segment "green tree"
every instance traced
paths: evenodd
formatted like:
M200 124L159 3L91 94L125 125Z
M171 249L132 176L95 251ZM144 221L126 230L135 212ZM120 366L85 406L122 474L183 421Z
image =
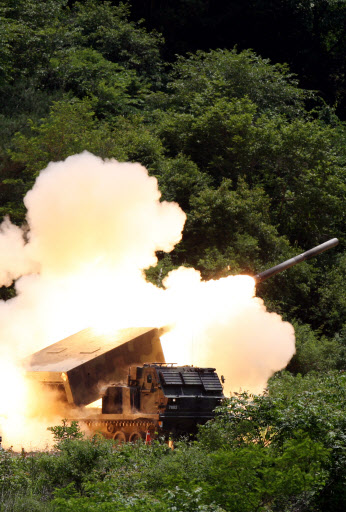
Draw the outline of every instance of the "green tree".
M71 421L69 425L68 422L65 418L62 422L62 425L57 425L52 427L48 427L48 430L52 432L54 439L59 447L61 442L67 439L80 439L84 437L84 435L80 429L79 425L77 421Z
M108 1L96 2L92 0L88 0L84 2L75 2L72 9L70 19L73 27L80 33L79 40L80 44L85 47L90 47L99 52L109 61L122 64L125 68L134 70L141 75L146 77L153 83L157 85L161 82L162 63L159 50L163 38L157 33L148 33L140 23L129 21L130 7L128 3L121 3L114 5Z
M106 156L110 145L114 147L109 129L106 124L102 125L97 124L92 102L88 100L66 99L53 104L48 118L42 119L40 123L30 122L31 136L27 136L22 133L17 133L14 138L13 143L15 150L11 151L12 160L22 162L25 166L25 171L29 177L29 186L32 185L32 179L36 177L39 171L46 167L49 162L62 160L73 154L79 153L84 150L88 150L102 156ZM115 157L125 158L125 153L112 155Z
M143 107L149 88L161 79L161 61L158 48L161 37L146 32L140 25L129 20L129 7L124 4L112 6L110 2L97 3L92 1L80 3L74 2L70 9L67 0L28 0L11 0L0 4L2 43L0 50L0 90L3 102L0 108L1 130L6 143L16 131L24 131L28 116L35 122L46 115L53 101L59 101L67 90L81 98L94 95L98 100L95 105L97 114L104 116L127 112Z
M176 158L162 160L158 177L160 189L165 200L177 202L185 212L190 209L190 203L191 199L199 195L200 192L207 189L210 185L212 180L208 174L199 170L197 164L183 154L179 154Z
M202 445L217 457L219 453L246 448L244 455L248 456L248 448L270 457L274 455L275 459L270 465L269 473L265 473L266 463L260 464L254 478L263 473L261 484L274 468L283 471L285 475L276 474L275 479L264 487L273 492L269 501L275 510L296 510L297 502L308 509L320 511L342 510L346 492L345 469L345 405L346 379L343 373L332 372L324 375L310 374L304 377L300 375L296 377L288 373L275 376L269 383L269 394L253 396L246 393L234 396L221 407L214 422L209 422L200 429L199 439ZM312 485L309 489L300 488L302 494L293 489L296 484L304 486L304 482ZM242 464L240 470L245 474L249 469ZM291 472L291 484L284 479ZM225 470L221 465L217 464L221 473ZM286 489L278 490L282 484ZM262 453L260 447L267 448ZM264 492L261 498L268 497ZM220 476L216 481L222 481Z
M239 180L236 190L232 190L232 183L226 179L217 190L207 188L198 195L190 199L190 208L183 237L183 251L182 255L189 264L202 271L202 275L209 278L218 276L223 273L251 272L274 255L283 255L288 248L287 240L279 237L275 228L270 221L270 200L261 187L250 188L244 180Z
M344 154L338 150L338 140L344 140L344 134L317 121L296 119L289 123L278 116L272 120L264 119L259 121L257 125L258 148L254 157L256 173L272 199L273 209L273 221L278 224L280 233L287 235L292 242L308 247L320 243L322 233L327 233L331 236L342 236L345 216L344 208L346 187Z
M232 512L246 512L272 510L294 511L299 507L309 506L309 497L324 486L328 472L323 470L323 465L328 459L328 452L321 443L312 441L308 436L297 435L294 439L286 441L279 451L273 446L264 447L260 445L252 444L235 449L220 450L211 454L208 479L202 487L208 491L209 499L213 499L226 510Z
M196 103L189 104L189 113L182 113L172 108L166 113L158 114L157 132L172 157L182 152L198 165L199 169L212 177L214 184L219 185L223 177L231 178L235 185L239 176L243 176L251 185L260 184L270 196L272 201L271 217L273 224L277 225L279 233L288 237L291 242L307 247L317 245L321 240L321 233L327 233L331 236L343 236L345 213L345 158L342 144L345 139L345 131L325 126L319 120L305 119L293 119L289 121L285 116L269 114L258 116L258 107L247 99L229 99L223 98L204 106Z
M291 321L295 329L296 343L296 354L294 355L287 368L290 371L296 374L306 374L311 371L322 372L338 369L341 370L345 368L345 341L340 340L340 336L336 336L329 338L317 332L312 330L310 326L297 321Z
M254 151L257 131L253 123L256 110L256 106L246 99L228 101L223 98L204 108L196 107L195 112L183 113L169 111L162 115L157 129L160 137L172 156L182 153L191 158L201 170L212 176L215 183L219 185L223 177L237 179L239 175L244 175L251 165L252 157Z
M94 107L98 100L80 99L67 97L61 101L54 102L48 117L41 119L39 123L30 122L31 133L27 135L23 133L17 133L13 139L13 149L9 153L14 162L21 162L25 167L25 172L29 179L29 185L33 184L32 180L49 162L62 160L71 155L87 150L103 158L114 158L121 161L129 160L142 163L150 170L157 171L163 155L163 149L160 140L148 130L138 117L134 116L127 120L122 116L114 117L111 123L105 121L99 122L96 117Z
M62 54L56 53L50 60L50 80L52 88L59 87L62 92L69 92L78 98L91 97L95 98L95 108L98 115L103 116L126 113L137 108L143 104L148 88L139 78L134 70L127 70L122 66L106 59L98 52L90 48L72 48L68 51L63 50Z
M319 290L320 296L320 300L318 304L316 313L327 328L329 332L339 332L343 329L345 333L346 317L346 297L344 292L345 288L346 274L346 255L339 252L335 265L328 270L324 277L324 281Z
M285 65L273 64L267 59L263 59L250 50L239 52L235 50L222 50L218 49L209 52L199 51L186 57L179 57L173 66L168 88L171 93L171 102L184 112L188 112L191 106L197 105L205 107L221 98L229 99L248 97L258 108L260 113L283 114L294 117L304 114L304 102L311 94L298 87L298 81Z
M329 104L337 106L339 114L344 118L345 108L345 67L344 58L346 41L345 32L346 8L344 0L317 0L313 2L297 0L268 0L264 2L260 0L235 0L221 3L208 0L167 0L163 3L154 1L132 0L134 17L146 19L148 27L159 29L165 38L164 54L172 61L177 53L184 54L198 50L206 50L218 48L233 48L235 44L240 49L252 48L257 54L268 57L274 62L286 62L298 76L303 87L318 91Z

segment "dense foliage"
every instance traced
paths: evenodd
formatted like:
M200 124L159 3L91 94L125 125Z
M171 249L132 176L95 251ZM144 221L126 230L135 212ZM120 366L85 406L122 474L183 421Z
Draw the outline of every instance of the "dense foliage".
M336 106L338 112L345 121L346 106L345 65L346 35L345 31L346 15L346 6L344 0L249 0L245 1L241 0L132 0L134 19L145 18L147 27L154 28L163 33L167 43L164 48L166 58L173 60L176 54L200 49L231 48L236 45L241 50L250 48L276 62L287 62L293 71L298 74L303 87L317 90L329 104Z
M54 427L53 433L62 439L55 453L18 457L10 452L0 452L1 510L158 511L338 511L345 505L345 414L346 304L345 284L346 136L344 121L345 93L345 2L335 0L231 1L185 0L140 2L44 0L0 0L0 213L19 225L25 223L25 210L22 199L46 164L85 150L100 156L143 163L158 180L163 199L178 202L188 215L182 241L171 254L158 254L159 266L147 270L147 277L159 286L168 271L180 265L196 267L205 279L240 273L256 273L334 236L340 239L339 247L273 278L257 287L267 306L295 324L298 351L287 368L292 373L278 376L271 382L268 396L237 395L221 408L217 420L204 427L195 443L180 441L173 452L164 444L115 446L97 437L92 440L73 439L75 431ZM12 288L0 290L2 299L10 298L14 292Z
M77 425L64 423L51 429L57 442L55 451L50 453L14 455L10 452L0 452L1 510L55 511L118 512L152 510L160 512L232 511L236 512L341 511L346 499L345 415L346 381L345 375L334 372L324 377L314 374L298 378L286 373L277 376L271 381L268 395L254 396L245 393L234 396L219 408L215 421L207 423L201 430L195 441L182 440L176 442L173 450L159 440L147 446L141 441L136 444L117 445L98 436L90 440L80 438L81 434Z

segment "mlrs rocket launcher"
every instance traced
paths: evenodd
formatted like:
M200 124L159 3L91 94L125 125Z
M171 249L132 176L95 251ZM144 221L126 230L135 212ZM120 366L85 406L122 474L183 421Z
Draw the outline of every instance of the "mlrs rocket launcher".
M214 368L201 368L190 366L177 367L171 364L166 364L159 337L162 331L156 328L145 327L120 330L111 334L103 335L98 334L92 329L85 329L32 355L26 363L27 376L39 382L45 387L57 392L67 417L84 423L93 431L100 431L106 436L121 441L134 441L145 436L147 431L179 434L195 432L198 424L202 424L212 418L214 410L224 396L222 386ZM85 408L100 398L102 402L102 409Z
M124 329L108 335L97 334L93 329L85 329L39 351L32 355L26 362L27 375L50 389L55 390L61 401L65 403L65 411L71 411L66 415L71 419L75 419L87 425L91 431L100 431L106 436L121 441L134 441L140 438L144 438L147 431L179 434L194 433L198 425L204 423L213 417L215 408L224 397L222 385L214 368L201 368L190 366L177 366L166 364L159 337L165 330L149 327ZM337 245L338 239L333 239L254 276L256 283L260 283L271 276ZM101 409L86 408L100 398L103 404Z

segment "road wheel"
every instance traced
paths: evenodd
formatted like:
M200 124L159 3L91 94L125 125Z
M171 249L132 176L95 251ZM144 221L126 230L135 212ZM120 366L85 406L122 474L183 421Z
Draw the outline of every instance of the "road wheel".
M135 431L130 434L129 441L130 442L134 443L140 440L141 439L143 440L145 438L145 434L143 432Z
M127 442L126 441L126 436L124 432L122 431L116 431L113 436L113 438L116 442L121 443Z

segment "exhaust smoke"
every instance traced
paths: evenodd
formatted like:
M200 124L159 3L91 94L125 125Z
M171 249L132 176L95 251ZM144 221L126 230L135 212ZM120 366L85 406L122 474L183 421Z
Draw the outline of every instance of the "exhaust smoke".
M256 392L263 390L270 375L286 365L294 353L294 328L275 314L267 312L262 301L254 296L254 280L247 276L228 277L215 281L202 282L199 273L193 269L181 268L170 273L164 283L166 289L160 289L145 281L142 270L156 263L155 251L171 251L181 238L186 216L177 203L160 202L160 194L156 178L150 176L142 165L100 159L86 151L60 162L51 163L40 174L24 200L27 211L27 228L20 229L5 218L0 229L0 285L8 286L15 280L16 297L0 304L1 393L0 404L0 428L5 446L41 447L47 443L46 427L59 422L58 410L42 406L53 399L45 400L42 391L32 390L23 380L20 362L26 356L89 326L105 332L128 327L173 325L173 329L162 338L166 361L175 363L214 367L226 377L225 393L245 389ZM39 403L40 418L35 403ZM17 421L18 429L12 427Z

